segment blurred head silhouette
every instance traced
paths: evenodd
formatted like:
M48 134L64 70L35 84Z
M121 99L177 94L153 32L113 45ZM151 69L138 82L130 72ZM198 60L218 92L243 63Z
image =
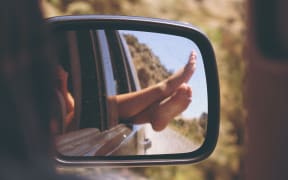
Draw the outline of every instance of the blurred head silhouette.
M26 179L20 174L9 172L9 166L17 166L20 172L22 168L29 169L30 165L34 167L43 167L43 164L48 164L51 151L50 121L52 118L52 108L55 100L55 96L53 90L55 86L55 79L54 75L55 59L47 41L47 36L44 30L43 20L38 0L31 0L27 1L21 0L2 0L0 8L0 91L0 113L1 117L0 134L0 158L1 162L0 179Z

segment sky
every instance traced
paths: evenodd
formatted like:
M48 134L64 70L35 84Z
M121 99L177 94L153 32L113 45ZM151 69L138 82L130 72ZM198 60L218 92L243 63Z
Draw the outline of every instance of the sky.
M131 34L137 37L138 41L147 45L152 51L156 56L158 56L162 64L169 70L173 72L183 67L187 62L190 54L193 49L197 53L196 70L191 78L187 84L192 88L193 95L192 96L192 101L189 106L182 114L183 118L191 118L198 117L204 112L208 113L208 109L207 88L206 79L204 67L202 56L198 47L192 40L186 38L173 35L164 34L147 32L137 31L121 31L122 33L127 34Z

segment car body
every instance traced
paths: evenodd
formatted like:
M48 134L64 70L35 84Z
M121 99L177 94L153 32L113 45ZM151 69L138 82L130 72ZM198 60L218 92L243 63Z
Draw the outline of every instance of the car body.
M138 78L124 37L116 30L83 30L81 31L72 31L61 33L57 35L61 41L59 48L62 65L69 74L68 84L70 85L70 90L75 98L76 105L75 120L75 124L73 128L62 128L61 134L67 134L58 138L58 143L61 147L62 153L72 155L122 155L145 154L147 148L151 146L151 142L145 137L145 125L134 125L124 120L119 120L113 117L115 113L111 110L113 105L107 99L116 95L136 91L140 89ZM80 141L78 134L88 133L89 136L86 135L81 138L90 142L91 146L84 150L78 151L67 149L67 138L69 142ZM88 132L93 128L101 131L101 133L93 136ZM77 133L68 132L80 129L83 129ZM61 142L66 140L66 145ZM87 131L83 130L87 128Z

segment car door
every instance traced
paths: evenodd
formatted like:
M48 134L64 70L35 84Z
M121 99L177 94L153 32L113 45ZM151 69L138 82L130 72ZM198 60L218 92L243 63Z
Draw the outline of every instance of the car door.
M70 32L69 41L73 48L70 47L70 56L75 58L70 58L71 62L66 62L70 73L70 90L73 94L76 104L74 122L72 126L64 129L58 142L61 153L71 155L95 155L99 156L103 155L140 154L145 154L144 144L145 140L144 130L142 125L133 125L124 119L120 120L117 116L117 105L114 100L117 94L127 93L139 89L136 79L135 73L132 65L128 58L129 56L122 45L121 39L117 31L112 31L96 30L94 31L80 30L76 32ZM73 148L66 147L67 138L73 144ZM88 141L90 145L82 150L81 144Z

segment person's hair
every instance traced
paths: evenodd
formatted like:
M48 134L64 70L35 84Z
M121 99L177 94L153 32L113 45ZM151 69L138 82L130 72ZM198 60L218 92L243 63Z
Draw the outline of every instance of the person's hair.
M4 156L19 161L32 161L35 157L48 156L50 145L50 127L51 113L55 97L53 92L55 84L54 70L55 60L51 54L51 50L47 42L47 37L44 28L43 18L41 12L40 6L38 0L2 0L0 8L0 114L1 118L0 133L0 161Z

